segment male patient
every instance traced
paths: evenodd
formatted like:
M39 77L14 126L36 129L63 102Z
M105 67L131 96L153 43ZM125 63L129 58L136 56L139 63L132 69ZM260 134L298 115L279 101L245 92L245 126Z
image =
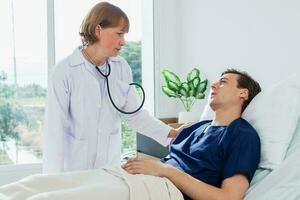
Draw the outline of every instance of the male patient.
M241 114L253 98L257 94L261 91L260 85L247 74L233 69L229 69L222 73L220 79L211 85L210 105L215 114L213 121L201 121L182 131L171 146L171 151L169 155L161 160L161 162L143 158L135 158L128 161L123 167L128 173L135 174L145 174L169 178L184 195L186 199L201 199L205 200L216 199L223 199L234 200L243 198L259 162L260 158L260 141L256 131L247 121L241 118Z

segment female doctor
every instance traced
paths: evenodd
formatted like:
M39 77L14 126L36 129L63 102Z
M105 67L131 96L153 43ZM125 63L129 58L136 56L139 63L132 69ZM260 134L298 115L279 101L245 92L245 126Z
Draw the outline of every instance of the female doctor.
M118 56L118 53L125 44L124 35L129 29L129 21L127 16L120 8L105 2L100 2L93 7L82 22L80 33L83 45L75 49L73 53L58 63L53 70L49 84L43 140L43 171L47 173L98 168L107 164L120 164L121 151L120 118L120 113L115 106L121 110L135 113L122 115L124 120L133 128L139 132L151 137L165 146L169 144L171 138L175 137L179 129L173 129L148 114L146 110L136 111L139 106L134 86L129 85L132 81L132 75L130 67L124 59Z

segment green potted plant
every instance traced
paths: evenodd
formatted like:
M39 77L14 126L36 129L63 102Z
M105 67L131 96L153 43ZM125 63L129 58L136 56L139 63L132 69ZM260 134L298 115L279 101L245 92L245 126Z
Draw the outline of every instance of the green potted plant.
M182 102L185 109L185 112L180 112L179 115L179 123L183 123L189 120L195 120L194 114L191 111L192 108L196 100L204 99L205 97L205 92L207 88L208 81L207 79L203 80L201 80L200 75L200 70L196 68L195 68L190 71L187 76L186 81L181 81L178 75L175 74L175 73L168 70L163 70L162 73L166 85L161 87L163 88L162 89L163 93L167 95L168 97L179 98L181 102Z

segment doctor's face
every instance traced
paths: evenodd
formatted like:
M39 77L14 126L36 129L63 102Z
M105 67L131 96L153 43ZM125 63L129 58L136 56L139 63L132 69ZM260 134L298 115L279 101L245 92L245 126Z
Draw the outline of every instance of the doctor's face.
M113 57L117 56L122 47L125 45L125 39L124 37L127 32L124 26L121 22L120 25L116 27L104 28L100 28L100 36L98 42L102 49L102 50L106 57Z
M244 91L248 89L238 88L238 81L239 75L235 74L228 73L220 77L220 79L212 83L211 87L210 96L210 105L213 110L224 107L227 107L239 105L241 106L245 98L247 98L248 93Z

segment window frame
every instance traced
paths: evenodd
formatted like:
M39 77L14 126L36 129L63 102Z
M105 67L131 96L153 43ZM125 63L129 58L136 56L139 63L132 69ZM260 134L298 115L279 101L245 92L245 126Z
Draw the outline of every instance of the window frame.
M155 68L156 64L155 62L154 41L154 15L153 0L145 1L141 0L142 9L143 13L142 26L142 37L141 41L142 57L142 84L147 96L146 97L144 107L152 115L156 115L155 96L157 84L156 86L155 81L155 72L156 72ZM153 66L152 68L148 66Z

